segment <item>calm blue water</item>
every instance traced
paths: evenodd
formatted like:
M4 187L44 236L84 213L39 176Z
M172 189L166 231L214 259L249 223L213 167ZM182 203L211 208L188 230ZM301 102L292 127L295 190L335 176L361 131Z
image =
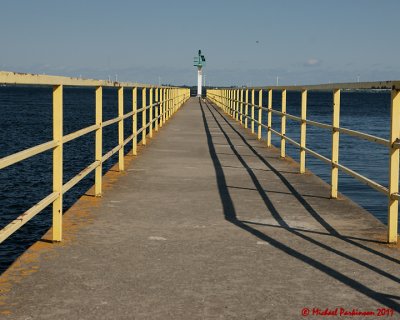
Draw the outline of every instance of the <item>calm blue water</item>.
M390 91L342 91L341 96L341 112L340 123L341 127L348 128L388 139L390 124ZM387 187L388 183L388 151L386 147L343 134L340 134L339 162L353 170ZM387 197L353 178L339 171L339 191L349 197L372 213L382 221L387 223ZM328 124L332 124L332 92L308 92L308 99L307 118L316 121ZM307 147L329 158L331 157L331 131L308 125L306 141ZM308 154L306 154L306 167L330 184L330 166ZM299 116L301 99L299 92L287 92L287 112ZM300 127L297 121L287 119L287 136L299 142L300 134ZM299 149L287 142L287 154L299 162ZM273 109L281 110L281 92L273 92ZM279 115L273 115L272 127L279 132L281 124ZM280 138L273 135L272 141L275 146L280 146ZM267 94L264 92L263 101L267 101ZM266 113L262 116L266 119Z
M52 140L52 89L41 87L0 87L0 158L47 141ZM52 152L46 152L0 171L0 228L49 194L52 186ZM374 92L342 92L341 126L387 138L389 134L390 112L390 92L386 91ZM385 147L340 134L340 162L354 170L386 186L388 181L388 153ZM64 135L93 124L95 120L94 106L95 102L94 89L78 88L64 88ZM47 208L16 233L0 245L0 273L31 244L41 237L51 225L51 209ZM339 190L364 207L386 223L387 198L379 193L347 176L340 173L339 182ZM64 145L64 183L94 161L94 132ZM332 94L327 92L310 92L308 96L308 119L331 124L332 110ZM331 135L329 131L307 126L307 146L330 158ZM117 116L117 89L103 89L103 120L111 119ZM92 173L64 196L64 211L73 204L95 181ZM307 168L329 183L330 179L330 167L324 163L307 155ZM103 154L117 145L118 137L116 124L104 129ZM288 92L287 100L288 112L296 115L300 115L300 93ZM287 119L287 136L299 141L299 123ZM131 90L125 90L125 113L131 110ZM297 149L287 143L287 154L298 161L299 153ZM281 96L279 92L274 92L273 101L274 108L280 109ZM115 154L104 166L104 173L118 160ZM273 115L273 128L280 131L280 118ZM125 123L125 137L131 134L131 123L128 119ZM273 142L277 147L280 140L273 136ZM138 91L138 104L141 105L141 95ZM138 121L140 129L141 119L139 114ZM265 94L263 101L268 101Z

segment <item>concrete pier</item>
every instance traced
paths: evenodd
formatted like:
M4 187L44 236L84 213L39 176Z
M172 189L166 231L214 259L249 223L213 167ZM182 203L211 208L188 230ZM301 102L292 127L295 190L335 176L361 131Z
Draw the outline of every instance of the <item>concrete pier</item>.
M376 312L382 308L394 309L394 318L400 317L400 247L385 245L386 227L369 213L342 195L336 200L329 199L330 187L312 173L298 174L298 165L294 161L281 159L278 150L268 147L209 102L191 98L135 158L127 162L124 174L112 172L106 177L105 195L99 200L85 195L66 215L66 241L58 245L41 241L26 252L0 279L0 314L11 319L295 319L313 317L313 311L342 308L347 311Z

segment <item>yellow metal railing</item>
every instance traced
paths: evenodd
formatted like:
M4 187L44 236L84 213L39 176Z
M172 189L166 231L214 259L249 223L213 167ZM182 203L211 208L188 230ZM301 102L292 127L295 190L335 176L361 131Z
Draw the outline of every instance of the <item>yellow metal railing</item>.
M62 213L63 195L91 172L95 170L95 196L102 196L102 164L118 151L118 164L120 172L124 170L124 147L132 141L132 154L137 155L137 149L138 137L141 133L141 142L145 146L147 134L151 139L153 135L153 130L158 131L173 114L183 105L190 95L190 89L121 82L116 82L54 76L23 74L8 72L0 72L0 84L32 85L53 86L53 140L5 157L0 159L0 170L19 162L49 150L53 150L53 192L0 230L0 243L2 242L50 204L53 206L53 226L52 231L53 241L62 241ZM63 88L68 86L76 86L93 87L95 91L95 124L63 136ZM63 185L63 144L94 131L95 133L95 161ZM103 87L113 87L118 89L118 117L103 122L102 113ZM102 155L103 139L102 128L118 123L118 145L106 153ZM132 111L123 114L124 98L124 89L132 89ZM132 123L132 134L128 137L124 138L124 120L130 118ZM138 110L137 101L137 93L140 88L142 92L142 106ZM142 127L138 130L137 116L140 112L142 116ZM149 119L146 118L147 110L149 110Z
M266 142L268 147L272 147L271 140L272 133L280 138L280 154L283 159L286 155L286 141L299 149L300 155L300 173L304 173L306 166L306 152L331 166L331 198L337 198L338 192L338 171L340 170L367 185L388 196L388 223L387 242L396 244L398 236L398 209L400 196L399 191L399 166L400 144L400 81L388 81L384 82L352 83L302 86L285 86L257 87L242 89L219 89L207 90L207 97L224 111L242 124L246 128L250 125L251 132L255 134L255 125L257 125L257 137L261 140L261 131L264 127L267 132ZM340 97L342 89L375 89L384 88L391 90L391 106L390 139L381 138L358 131L340 127ZM339 163L339 133L345 134L386 146L389 152L389 181L388 188L362 175ZM331 90L333 94L333 109L332 124L325 124L307 119L307 93L312 90ZM326 157L306 147L306 125L314 126L331 131L331 158ZM301 92L301 117L286 113L286 96L288 90ZM298 142L286 136L286 118L300 122L300 141ZM273 109L272 100L273 89L281 92L281 110ZM280 115L281 121L281 131L272 129L272 114ZM262 103L263 90L268 92L268 102L266 108ZM263 124L262 113L264 109L267 113L267 122ZM254 99L256 89L258 92L259 101L256 105ZM249 102L249 91L251 95L251 102ZM258 112L254 113L256 108Z

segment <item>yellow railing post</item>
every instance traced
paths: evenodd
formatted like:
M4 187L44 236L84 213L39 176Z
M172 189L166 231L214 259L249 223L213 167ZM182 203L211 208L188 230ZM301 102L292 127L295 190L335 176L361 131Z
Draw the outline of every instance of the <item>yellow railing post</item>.
M230 114L229 103L229 90L226 90L226 111L229 115Z
M173 112L174 114L177 110L178 104L177 94L177 90L175 88L173 91Z
M164 105L164 90L162 87L160 90L160 129L163 125L163 119L164 115L163 111Z
M171 98L171 89L168 89L167 94L168 103L167 104L167 116L166 120L168 121L171 115L171 103L172 105Z
M234 97L235 103L234 101L235 109L235 120L238 121L239 119L239 115L238 110L239 112L238 103L238 91L236 88L234 91Z
M160 105L159 92L159 88L155 88L155 102L158 104L155 107L155 120L156 118L155 125L155 131L157 132L159 128L159 111Z
M171 89L171 118L174 114L175 112L175 89Z
M62 241L62 232L63 194L62 190L63 182L63 114L63 85L57 85L53 87L53 140L57 141L57 145L53 150L53 192L56 192L58 196L53 202L52 233L53 241L57 242Z
M231 115L233 118L233 120L235 116L234 107L234 100L233 102L234 95L234 91L232 88L230 91L230 109Z
M162 108L162 125L166 124L165 123L166 116L165 112L166 108L166 89L162 89L162 101L163 99Z
M234 90L230 90L229 92L230 106L230 113L233 118L234 120L235 118L235 113L234 96Z
M167 113L167 108L168 100L167 102L168 97L167 95L168 89L164 89L163 95L164 99L163 106L163 124L165 124L166 120L166 115L167 117L166 111Z
M236 91L236 109L237 115L236 120L239 121L240 117L240 91L238 88Z
M240 91L238 88L236 91L236 102L237 106L236 104L237 110L237 119L235 120L240 121Z
M248 103L249 93L247 88L245 91L245 128L248 128Z
M150 107L149 116L149 137L152 138L153 136L153 88L150 88L149 91L149 103Z
M173 90L172 87L169 91L169 111L168 120L172 117L173 103Z
M164 101L165 99L164 108L164 124L166 123L168 114L168 105L169 107L168 95L169 89L165 89L164 94Z
M165 122L167 122L169 118L169 114L170 102L170 89L168 89L170 88L166 89L166 108L165 113L166 111L165 118Z
M124 122L123 118L124 112L124 91L122 86L118 90L118 117L120 117L120 119L118 122L118 142L120 147L119 152L119 171L124 171L124 148L123 144L124 140Z
M230 109L231 115L233 118L233 119L235 118L234 105L233 99L234 97L233 98L234 92L235 91L231 89L230 92Z
M234 103L233 101L234 115L234 119L238 121L239 119L239 106L237 102L238 98L237 91L235 88L233 91L233 99Z
M258 117L258 140L261 140L262 136L262 102L263 90L259 90L259 101L258 106L259 104Z
M226 94L226 90L223 90L224 94L224 98L223 103L224 108L223 109L225 112L226 114L227 109Z
M224 109L226 113L229 113L228 102L228 91L226 90L224 90Z
M240 114L241 112L240 117L240 122L243 126L243 89L241 89L240 92Z
M301 93L301 115L300 136L300 173L304 173L305 171L306 155L305 149L306 145L306 124L307 102L307 90L303 90Z
M176 89L176 111L178 111L182 104L181 103L180 90L178 89Z
M232 99L231 101L232 91L230 90L228 90L228 111L231 116L233 116L232 107Z
M239 119L239 115L238 111L239 111L237 100L238 100L237 90L235 88L233 91L233 100L234 114L234 118L237 122Z
M282 92L282 100L281 113L282 111L281 118L281 136L282 134L281 141L281 157L284 158L286 157L286 141L284 137L286 134L286 99L287 93L286 89L283 89Z
M182 98L180 96L180 89L176 89L176 111L178 111L182 104L181 103Z
M254 127L255 121L254 123L255 117L255 106L254 108L255 102L255 91L256 90L252 89L251 96L252 101L251 112L251 131L253 135L254 133Z
M95 118L96 123L99 127L95 133L95 161L99 161L99 165L95 168L95 196L99 198L102 194L102 147L103 149L102 142L102 87L100 86L96 88L95 95L95 109L96 113Z
M146 129L147 123L147 115L146 117L147 112L146 107L147 107L146 96L146 88L142 88L142 109L143 107L142 116L142 145L146 145L146 139L147 127Z
M333 125L332 132L332 157L331 162L332 160L331 179L331 198L336 199L338 192L338 167L334 165L337 164L339 159L339 131L336 129L339 128L340 122L340 90L333 90L333 114L332 127Z
M273 92L272 89L269 89L268 92L268 104L267 123L267 147L271 147L272 143L271 142L271 138L272 132L271 134L272 122L272 96Z
M391 94L391 119L390 134L389 167L389 192L388 215L388 233L387 237L389 243L396 243L398 234L398 200L390 196L399 192L399 160L400 150L393 144L400 141L400 91L396 89L392 89Z
M230 115L231 115L230 102L229 97L230 99L230 90L225 90L225 102L226 100L225 107L225 112Z
M228 115L229 113L228 98L228 90L224 90L224 105L225 111Z
M134 136L133 138L133 142L132 151L133 155L137 155L137 87L134 87L132 90L132 109L133 113L132 124L132 132Z
M224 109L222 109L226 112L224 113L227 113L227 102L226 97L227 93L225 89L224 91Z
M232 93L231 97L232 101L232 116L234 120L235 118L235 91L236 90L232 89Z
M221 92L224 92L224 96L223 101L224 99L222 106L223 104L223 108L222 109L227 113L231 115L231 106L230 108L231 103L230 99L231 91L229 90L224 90Z
M175 107L175 93L174 89L171 89L171 102L170 115L170 119L173 116Z
M222 105L222 108L226 114L226 100L225 98L226 90L222 90L222 103L221 101Z
M230 114L230 105L229 96L230 92L228 89L226 92L226 96L227 106L226 104L227 108L227 113Z

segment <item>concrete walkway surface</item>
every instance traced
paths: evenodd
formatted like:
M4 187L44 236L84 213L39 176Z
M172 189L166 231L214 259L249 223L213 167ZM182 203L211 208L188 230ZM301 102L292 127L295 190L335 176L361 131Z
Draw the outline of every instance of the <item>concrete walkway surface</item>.
M3 289L1 310L4 318L19 319L289 319L319 318L312 311L341 308L363 312L387 308L395 310L392 318L400 318L400 249L383 244L386 228L370 214L347 198L329 200L329 186L310 172L300 175L295 161L280 159L278 150L266 146L210 102L192 97L128 166L126 170L92 207L87 206L89 220L77 229L72 240L60 245L42 243L53 248L48 254L39 254L28 268L17 261L2 277L0 285ZM18 269L29 274L14 281L10 275Z

